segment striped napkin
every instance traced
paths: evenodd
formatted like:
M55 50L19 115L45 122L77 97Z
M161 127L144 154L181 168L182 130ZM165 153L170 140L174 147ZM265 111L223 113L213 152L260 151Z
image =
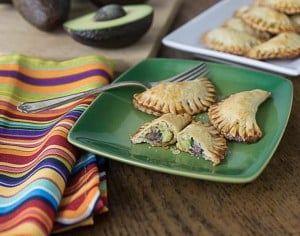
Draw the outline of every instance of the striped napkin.
M0 56L0 235L45 235L92 223L93 215L107 211L107 200L105 159L83 151L70 144L67 140L67 136L71 128L79 117L87 108L95 97L85 98L54 109L37 113L24 114L16 110L16 106L22 102L56 97L105 85L113 79L112 63L107 59L98 55L94 55L63 61L44 60L39 58L34 58L18 54Z

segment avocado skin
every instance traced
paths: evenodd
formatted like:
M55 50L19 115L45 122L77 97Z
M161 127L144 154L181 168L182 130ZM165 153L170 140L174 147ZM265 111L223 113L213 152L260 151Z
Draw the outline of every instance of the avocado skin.
M0 0L0 4L5 3L12 4L12 0Z
M83 44L95 47L108 48L119 48L127 46L137 41L147 32L151 25L153 20L153 12L145 17L139 20L123 25L117 27L109 28L98 30L87 30L77 31L65 28L66 30L73 39Z
M109 4L117 4L121 5L138 4L144 3L148 0L90 0L93 4L99 7Z
M30 23L39 29L45 31L50 31L61 25L68 17L71 5L70 0L13 0L13 5L23 17Z

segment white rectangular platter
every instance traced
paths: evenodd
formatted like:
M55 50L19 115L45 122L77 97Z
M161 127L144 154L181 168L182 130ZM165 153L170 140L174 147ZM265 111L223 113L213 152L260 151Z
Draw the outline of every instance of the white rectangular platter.
M279 74L291 76L300 76L300 58L284 60L273 60L261 61L226 53L220 52L206 48L201 44L200 39L202 34L211 29L221 26L227 19L231 18L235 11L241 6L250 4L253 0L222 0L180 27L164 37L162 43L167 46L173 48L194 54L196 57L228 63L234 63L245 66L267 71Z

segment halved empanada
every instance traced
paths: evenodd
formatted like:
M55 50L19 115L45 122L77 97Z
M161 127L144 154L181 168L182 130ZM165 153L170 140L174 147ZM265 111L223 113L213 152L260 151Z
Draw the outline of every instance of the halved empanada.
M300 13L300 1L298 0L256 0L255 3L259 5L269 7L286 14L293 14Z
M134 94L133 99L133 105L138 109L149 114L152 114L156 116L160 116L166 113L175 113L173 114L187 113L191 115L197 114L207 110L209 106L215 102L216 98L216 91L214 86L211 81L204 77L189 81L175 82L162 82L148 90L141 93Z
M198 121L190 124L178 133L176 146L179 150L190 153L194 156L199 157L212 161L214 166L220 163L220 160L224 158L227 150L226 139L222 136L219 133L212 125L201 122L203 121Z
M276 34L283 32L290 31L295 31L295 28L288 16L282 13L268 7L260 6L249 6L248 8L242 7L242 10L237 9L237 12L241 12L236 14L238 16L246 23L257 29L271 33Z
M244 22L244 21L237 17L233 17L224 22L223 26L239 31L247 33L263 41L265 41L271 38L272 36L271 34L265 31L257 30L259 29L254 28L248 24Z
M187 125L191 122L191 116L187 114L180 114L176 115L176 114L169 113L162 116L144 124L130 137L131 141L135 144L142 143L147 143L153 146L167 146L175 143L177 139L177 133L183 129Z
M208 48L224 52L238 55L242 55L246 53L249 49L261 43L261 42L262 41L255 37L244 32L239 31L225 27L220 27L211 30L205 33L201 38L201 42Z
M252 48L245 56L256 59L260 60L271 59L294 58L300 55L300 37L297 33L291 32L286 32L278 35L267 41L262 44Z
M245 142L250 143L255 142L261 138L263 134L256 121L256 116L257 110L260 104L264 102L271 94L270 92L259 89L249 91L245 91L230 95L229 97L211 106L208 111L208 115L211 122L221 134L223 134L225 138L239 142Z

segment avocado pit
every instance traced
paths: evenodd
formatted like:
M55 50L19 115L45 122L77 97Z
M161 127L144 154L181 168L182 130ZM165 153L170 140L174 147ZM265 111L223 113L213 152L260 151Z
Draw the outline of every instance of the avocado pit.
M114 4L110 4L100 8L96 13L94 19L96 21L105 21L114 19L122 17L126 15L126 12L121 5Z
M132 4L142 4L146 2L148 0L90 0L93 4L99 7L110 4L129 5Z
M83 44L95 47L112 48L118 48L127 46L139 40L149 29L153 20L153 7L147 4L131 5L127 5L123 6L115 4L110 4L101 8L97 11L69 21L64 23L64 28L73 39Z

